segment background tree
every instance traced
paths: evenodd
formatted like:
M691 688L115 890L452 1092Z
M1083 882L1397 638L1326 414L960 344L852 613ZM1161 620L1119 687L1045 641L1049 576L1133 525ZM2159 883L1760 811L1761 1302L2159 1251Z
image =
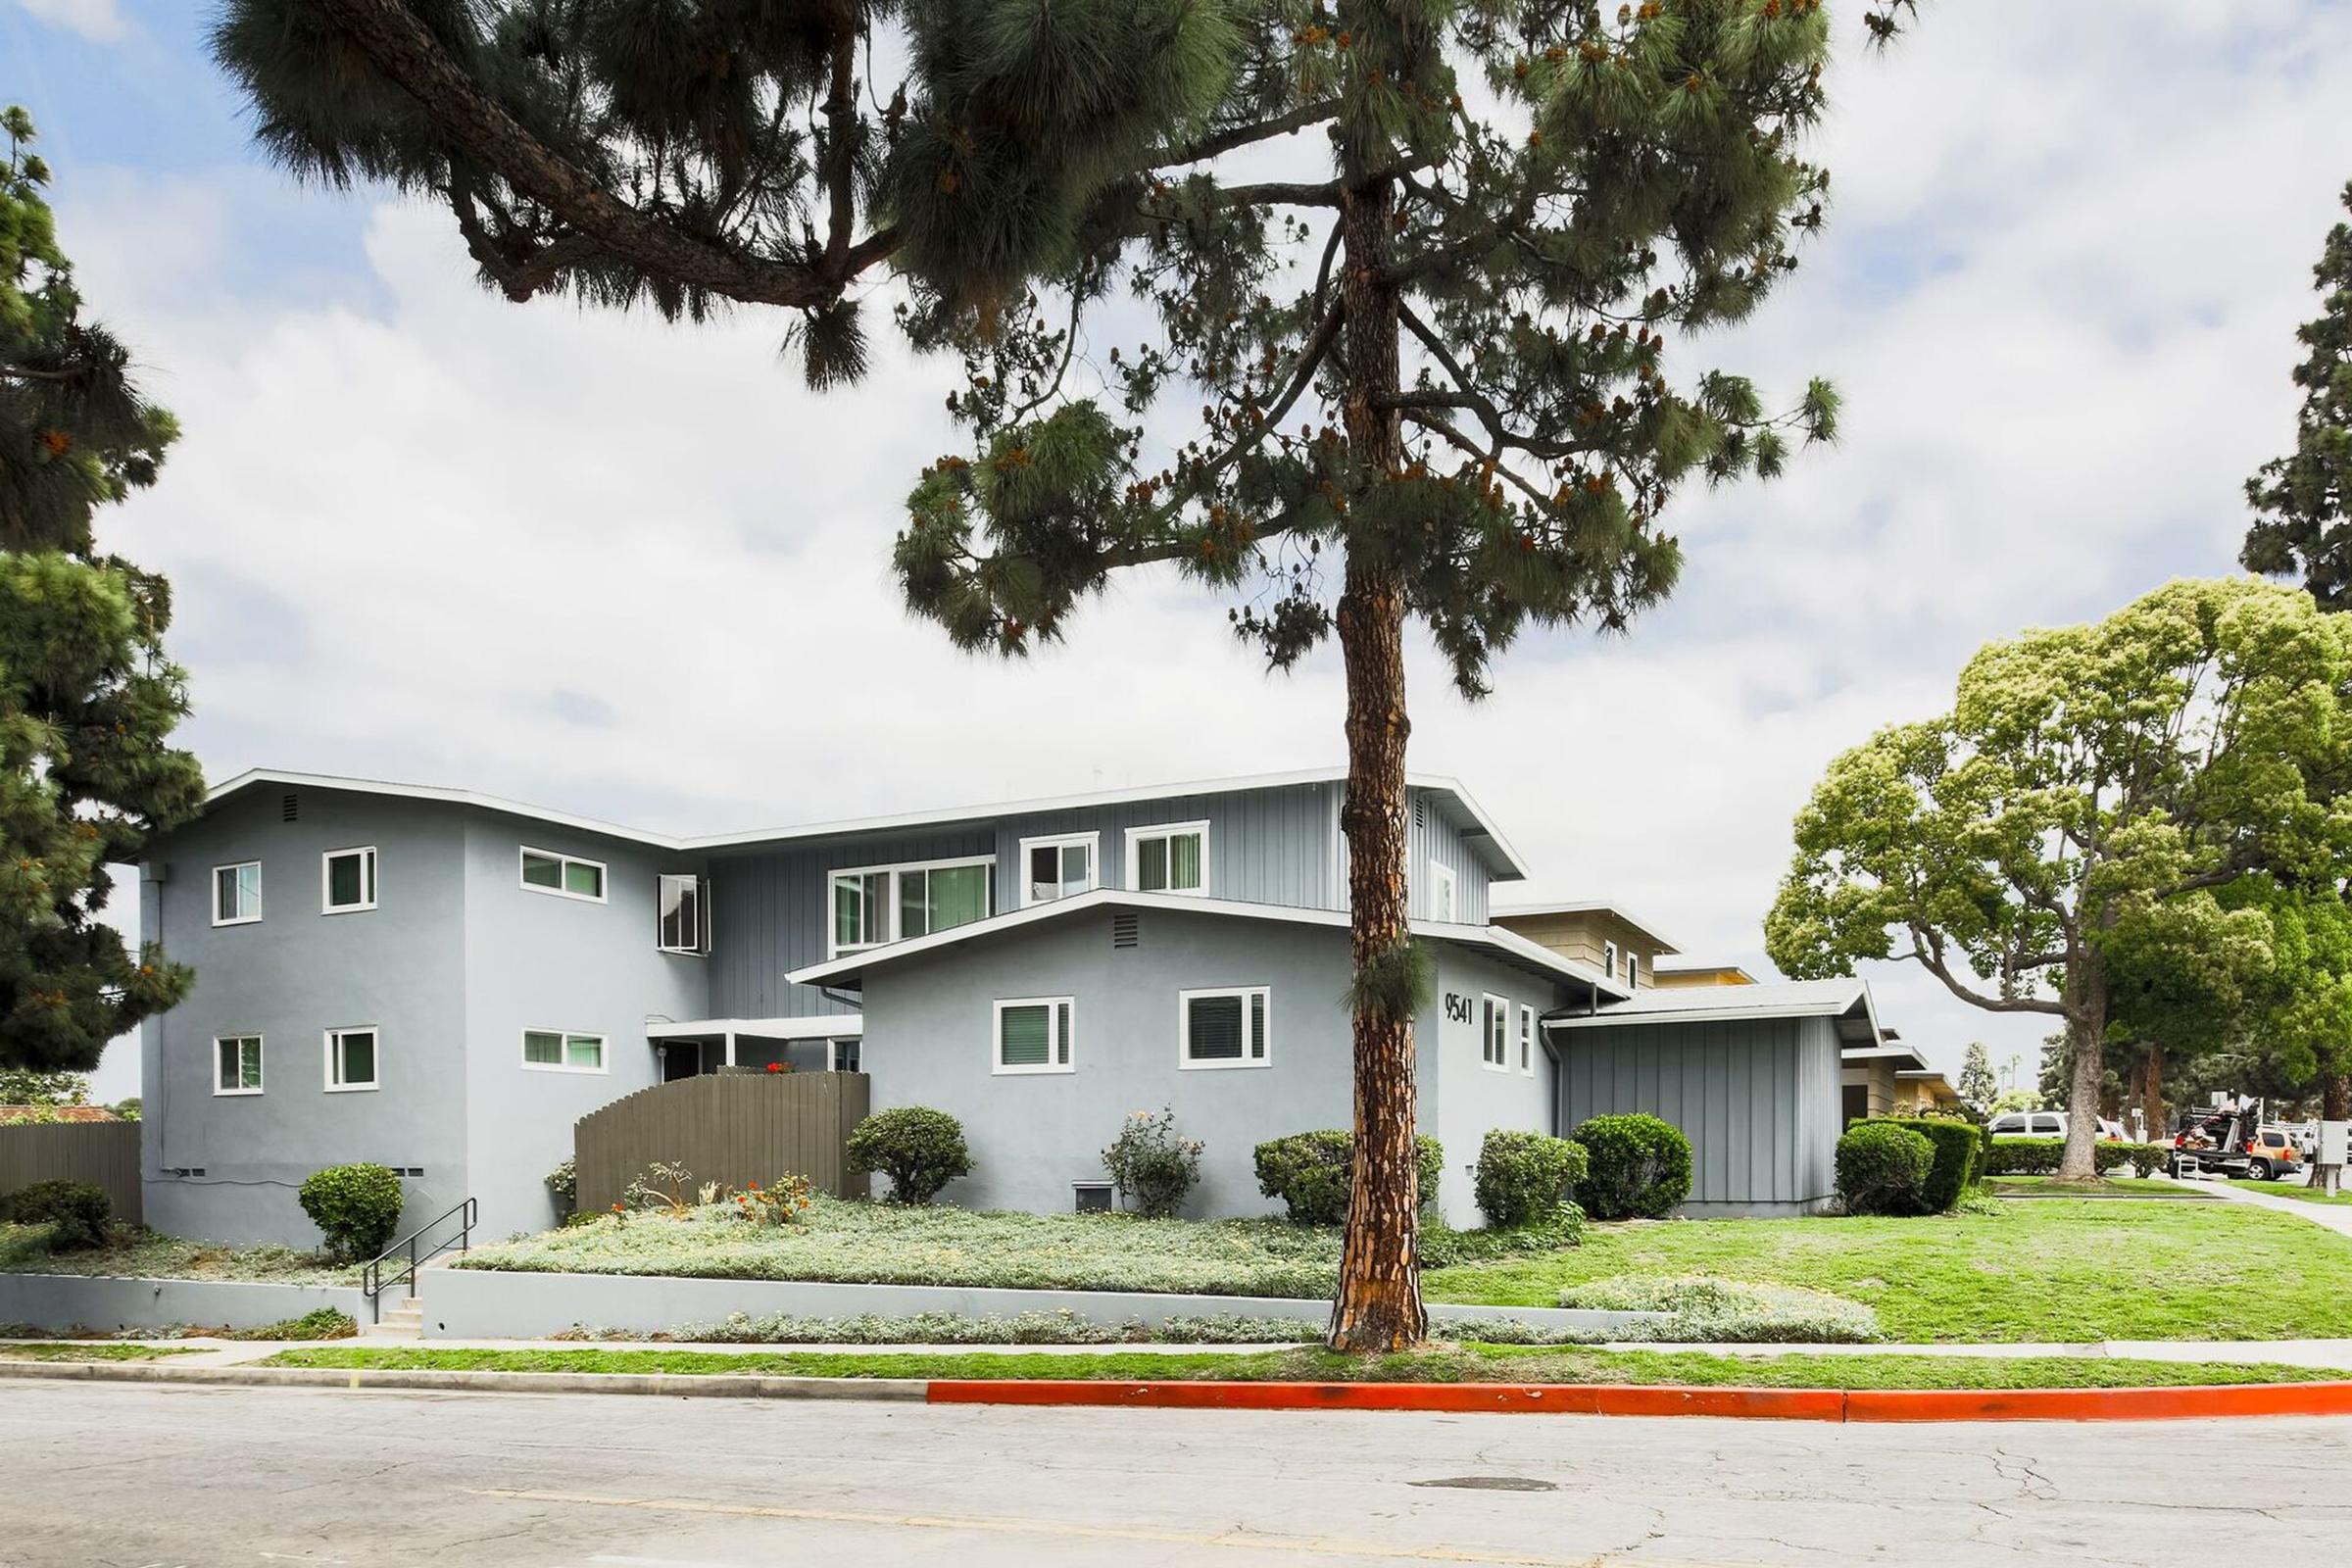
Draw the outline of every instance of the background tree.
M22 1068L0 1068L0 1104L58 1106L76 1106L88 1103L90 1081L81 1073L40 1071Z
M2040 631L1985 647L1962 672L1952 711L1921 723L1890 727L1836 761L1795 823L1795 859L1767 922L1767 949L1778 965L1797 978L1850 972L1859 959L1916 960L1960 999L1987 1010L2046 1014L2065 1024L2070 1124L2061 1175L2090 1180L2117 970L2138 954L2196 949L2216 964L2256 968L2268 958L2269 918L2255 907L2226 907L2215 894L2255 867L2329 867L2347 848L2331 788L2352 729L2352 623L2319 612L2306 594L2252 581L2179 582L2155 591L2097 624Z
M34 128L21 108L0 113L9 147L0 178L0 1065L47 1071L94 1067L107 1042L181 997L190 977L151 948L134 956L101 915L113 887L107 865L129 858L154 829L185 819L201 806L204 785L196 760L166 742L186 708L183 677L162 652L170 599L162 578L95 551L90 522L96 509L153 481L163 450L176 432L170 416L141 399L129 381L127 352L85 317L42 192L49 172L28 150Z
M1984 1043L1978 1041L1968 1045L1956 1088L1957 1093L1973 1117L1981 1122L1989 1118L1990 1108L1999 1092Z
M1681 484L1778 472L1792 441L1829 435L1836 404L1821 384L1777 416L1743 378L1683 364L1679 339L1749 314L1794 265L1793 241L1820 223L1827 175L1800 152L1822 111L1829 29L1820 0L1651 0L1619 8L1310 0L928 0L898 10L853 3L231 0L216 34L220 57L258 102L265 142L297 172L334 181L378 174L447 202L484 277L515 299L551 288L695 315L721 298L796 307L808 379L830 385L863 367L865 332L849 281L886 257L910 284L898 318L916 344L959 356L965 380L949 404L971 443L920 476L895 555L909 604L964 647L1017 654L1063 635L1072 612L1121 567L1162 563L1235 598L1233 624L1283 668L1336 632L1346 668L1356 1154L1334 1345L1372 1349L1418 1340L1412 1018L1428 981L1406 929L1406 623L1426 625L1464 694L1483 693L1490 660L1529 623L1618 626L1670 590L1681 558L1661 516ZM906 75L877 115L876 62L905 59ZM897 20L903 35L877 52L873 24ZM1907 4L1868 11L1882 38Z

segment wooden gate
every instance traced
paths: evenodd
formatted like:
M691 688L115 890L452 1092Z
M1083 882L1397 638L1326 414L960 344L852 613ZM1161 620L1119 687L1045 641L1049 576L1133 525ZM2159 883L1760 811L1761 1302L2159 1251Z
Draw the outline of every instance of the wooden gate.
M96 1184L107 1193L115 1217L134 1225L141 1221L140 1123L130 1121L0 1124L0 1195L42 1181L65 1180Z
M869 1177L849 1170L845 1146L848 1135L868 1113L871 1080L863 1073L760 1073L721 1072L664 1083L633 1093L579 1119L574 1130L579 1211L601 1211L621 1200L625 1188L657 1161L685 1166L695 1183L711 1182L742 1188L755 1181L765 1185L786 1173L802 1175L817 1191L843 1197L866 1197Z

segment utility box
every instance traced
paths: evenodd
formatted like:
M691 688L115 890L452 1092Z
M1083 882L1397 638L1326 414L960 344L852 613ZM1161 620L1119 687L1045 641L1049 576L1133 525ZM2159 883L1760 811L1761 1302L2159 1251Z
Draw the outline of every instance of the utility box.
M2323 1165L2343 1165L2347 1163L2348 1145L2352 1145L2352 1121L2324 1121L2319 1124L2316 1163Z

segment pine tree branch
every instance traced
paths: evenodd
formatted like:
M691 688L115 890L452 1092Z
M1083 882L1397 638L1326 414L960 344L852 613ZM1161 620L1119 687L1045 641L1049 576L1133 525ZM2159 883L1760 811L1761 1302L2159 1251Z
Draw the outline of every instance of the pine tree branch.
M1206 161L1246 146L1290 133L1337 118L1340 106L1338 100L1324 100L1308 104L1268 120L1221 131L1185 144L1154 149L1132 171L1139 173Z
M457 147L612 257L654 276L743 302L808 309L828 305L840 296L843 281L892 254L901 240L896 228L881 230L846 248L839 262L816 267L771 260L693 235L619 199L529 132L457 65L403 0L316 0L376 68L416 99Z
M1406 419L1441 436L1458 449L1481 460L1492 467L1493 471L1526 495L1540 509L1549 512L1553 504L1551 498L1545 496L1506 464L1499 444L1492 449L1482 448L1465 433L1441 415L1417 408L1400 411Z

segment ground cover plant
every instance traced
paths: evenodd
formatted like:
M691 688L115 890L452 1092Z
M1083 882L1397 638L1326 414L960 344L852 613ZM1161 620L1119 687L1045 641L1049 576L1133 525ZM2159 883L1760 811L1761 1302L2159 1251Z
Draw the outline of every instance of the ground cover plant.
M1434 1272L1427 1279L1434 1311L1448 1302L1552 1306L1563 1289L1614 1276L1701 1274L1816 1289L1874 1307L1886 1336L1897 1341L2074 1342L2106 1339L2261 1339L2352 1337L2352 1241L2286 1214L2236 1203L2102 1201L2056 1198L1984 1205L1991 1211L1910 1218L1821 1217L1768 1221L1731 1220L1590 1227L1580 1249Z
M19 1249L11 1232L37 1227L0 1227L0 1272L232 1281L308 1285L357 1285L361 1265L336 1263L318 1253L269 1244L234 1246L172 1237L151 1232L119 1232L105 1248L63 1253Z
M1178 1380L1571 1384L1861 1389L1950 1389L2120 1388L2335 1381L2340 1371L2277 1364L2199 1364L2090 1357L1994 1358L1866 1353L1740 1357L1706 1352L1556 1348L1464 1345L1378 1356L1347 1356L1306 1348L1200 1353L1120 1352L1051 1354L1013 1352L722 1352L670 1349L555 1348L516 1350L358 1347L326 1347L282 1350L260 1365L314 1368L942 1379L1086 1379L1159 1383Z
M150 1360L194 1353L201 1348L193 1347L158 1347L108 1341L79 1341L75 1340L0 1344L0 1360L24 1360L71 1362Z

